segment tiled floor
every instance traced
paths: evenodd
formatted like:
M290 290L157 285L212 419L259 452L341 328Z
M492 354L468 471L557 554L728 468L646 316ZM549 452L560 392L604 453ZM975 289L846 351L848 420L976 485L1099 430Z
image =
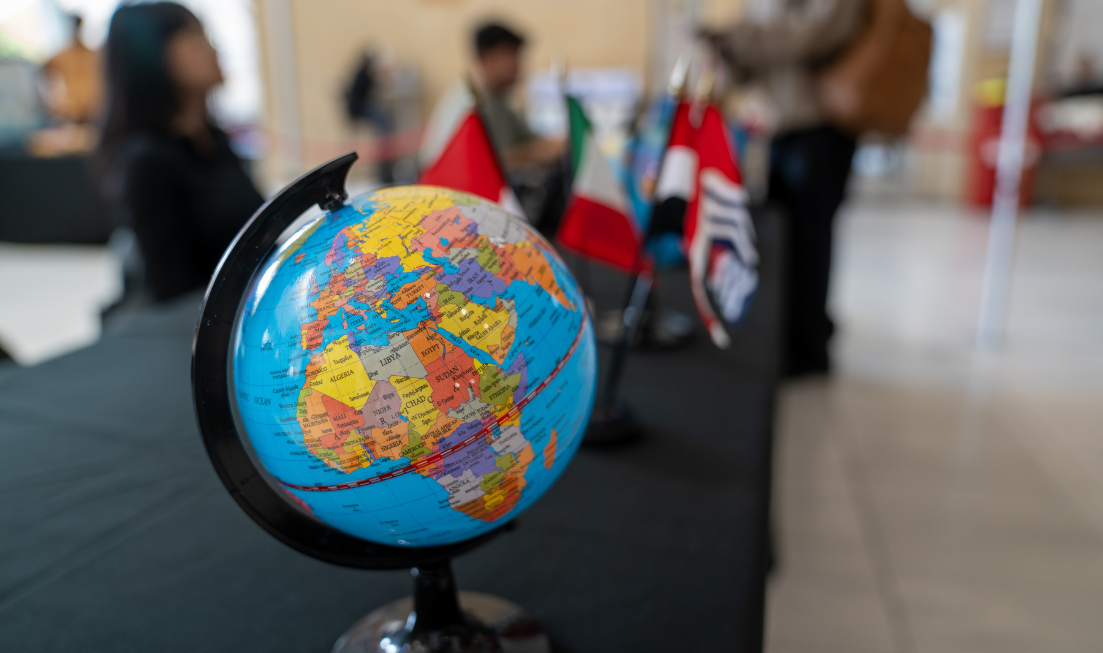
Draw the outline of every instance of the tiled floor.
M974 353L973 340L987 225L983 218L955 208L926 204L891 205L865 201L851 206L840 221L833 303L839 326L836 375L829 380L795 381L783 391L778 448L777 496L780 568L770 588L767 650L774 653L834 652L1062 652L1103 650L1103 375L1103 215L1033 211L1020 227L1005 344L993 354Z

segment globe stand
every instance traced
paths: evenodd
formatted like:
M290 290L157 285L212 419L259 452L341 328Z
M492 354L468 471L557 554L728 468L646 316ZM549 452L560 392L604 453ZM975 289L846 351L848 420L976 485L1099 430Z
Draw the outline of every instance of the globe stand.
M414 578L414 594L374 610L351 627L333 646L334 653L550 653L550 643L539 623L515 604L493 596L477 593L457 591L449 561L415 567L412 571Z

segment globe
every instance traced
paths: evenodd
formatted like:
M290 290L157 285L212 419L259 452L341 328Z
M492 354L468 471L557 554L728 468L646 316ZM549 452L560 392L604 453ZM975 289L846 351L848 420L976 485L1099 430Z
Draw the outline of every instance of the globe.
M402 547L426 547L464 542L504 525L537 501L562 473L578 447L592 408L596 378L596 348L582 293L561 259L538 233L494 203L469 194L428 186L399 186L368 193L292 226L255 273L234 320L229 355L229 384L238 434L267 481L297 510L339 531L374 543Z

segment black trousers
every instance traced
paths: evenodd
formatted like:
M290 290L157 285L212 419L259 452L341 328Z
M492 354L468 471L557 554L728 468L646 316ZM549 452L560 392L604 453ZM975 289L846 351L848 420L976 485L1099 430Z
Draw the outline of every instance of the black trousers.
M788 214L789 225L787 261L787 306L786 369L791 374L827 371L830 367L828 344L835 327L826 311L831 266L834 217L844 197L856 144L854 137L828 125L824 125L780 134L771 144L769 198L783 207Z

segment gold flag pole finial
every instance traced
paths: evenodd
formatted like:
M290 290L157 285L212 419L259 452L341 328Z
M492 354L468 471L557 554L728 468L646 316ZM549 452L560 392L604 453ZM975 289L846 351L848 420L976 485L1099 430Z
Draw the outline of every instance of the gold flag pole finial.
M700 66L701 70L697 73L691 99L691 104L689 117L690 121L695 127L700 125L704 114L705 108L710 102L715 85L716 74L714 65Z
M698 78L694 95L697 102L707 104L711 99L716 86L717 74L715 65L710 65L703 70Z

